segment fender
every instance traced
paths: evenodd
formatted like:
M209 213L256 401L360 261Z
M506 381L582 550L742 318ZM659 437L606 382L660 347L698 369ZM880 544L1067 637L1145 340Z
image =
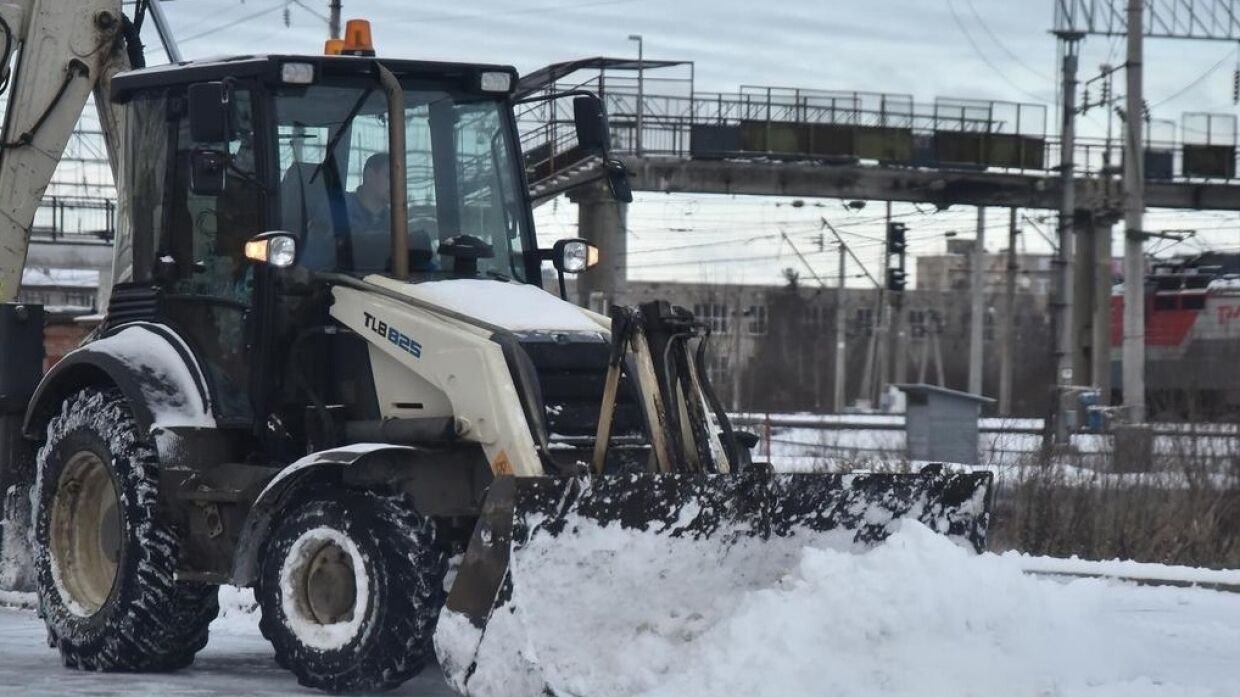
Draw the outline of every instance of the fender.
M287 466L268 482L252 504L238 537L230 584L249 587L257 578L260 552L278 515L302 487L319 483L335 487L348 486L377 489L408 495L421 515L428 517L460 516L469 517L477 515L492 477L491 469L480 445L470 444L441 449L373 443L360 443L309 454Z
M74 392L89 386L115 386L125 396L142 432L149 432L158 428L214 428L216 424L203 372L185 342L167 326L142 322L126 324L68 354L45 375L36 390L27 409L23 430L27 438L40 440L47 423L56 414L63 399Z

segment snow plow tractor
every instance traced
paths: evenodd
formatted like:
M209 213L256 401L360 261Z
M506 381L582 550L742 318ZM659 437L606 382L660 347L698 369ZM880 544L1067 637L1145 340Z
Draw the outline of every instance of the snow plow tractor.
M110 302L99 330L38 380L37 308L10 306L0 317L6 357L28 357L19 369L6 358L4 390L24 408L6 413L6 461L5 559L29 558L49 636L67 666L86 670L161 671L187 666L206 642L219 584L253 587L276 659L304 685L336 692L393 688L437 660L458 692L481 695L569 694L573 677L545 659L567 650L559 628L594 616L581 607L586 588L602 588L613 605L649 594L677 593L690 623L707 622L711 609L705 576L741 585L776 579L802 546L819 544L861 548L881 542L902 519L914 519L975 549L984 546L991 488L989 474L788 475L750 461L752 438L732 430L705 371L709 329L685 311L660 302L591 314L540 288L545 262L561 274L585 272L598 253L582 239L539 250L515 117L517 75L511 67L377 59L360 25L335 56L239 56L142 70L120 1L0 5L21 56L3 142L17 144L0 153L0 201L13 203L0 230L8 247L23 250L34 203L10 201L17 179L52 173L42 153L60 152L91 88L112 142L124 217ZM595 95L570 93L580 147L600 160L595 186L628 200L624 169L610 158L606 116ZM641 627L597 624L621 645L637 632L693 630L656 617ZM15 293L10 268L0 289Z

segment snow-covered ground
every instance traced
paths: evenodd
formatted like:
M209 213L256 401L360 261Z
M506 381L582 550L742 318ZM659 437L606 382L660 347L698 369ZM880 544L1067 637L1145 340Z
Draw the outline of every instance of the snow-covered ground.
M11 607L0 607L0 694L36 697L55 697L67 695L89 695L93 697L164 697L172 694L202 697L218 696L277 697L324 694L298 685L293 675L275 664L271 647L259 632L252 595L247 591L226 588L221 591L221 616L212 624L209 644L189 669L169 674L106 674L81 672L63 668L56 650L48 648L44 626L31 609L11 606L32 603L29 594L0 594L0 602ZM447 697L454 695L435 668L428 668L424 673L397 690L382 694L394 696Z
M545 656L550 662L578 656L592 659L574 693L596 697L621 694L667 697L745 696L930 697L1232 697L1240 693L1240 594L1188 588L1148 587L1112 580L1054 578L1027 574L1026 569L1116 574L1232 583L1240 574L1154 566L1039 559L1015 554L975 556L917 524L907 524L885 544L863 554L817 548L803 548L782 578L724 599L727 611L714 618L689 618L679 624L670 603L665 624L634 627L624 636L609 631L572 637L588 644ZM41 623L29 609L0 609L0 683L8 694L59 695L233 694L262 695L305 694L289 674L274 666L269 648L258 632L249 594L228 588L222 595L223 614L212 627L212 641L190 670L162 676L96 675L64 670L45 642ZM425 675L395 694L448 695L437 675ZM608 667L645 665L640 674L614 675ZM605 612L624 614L626 604L610 597ZM641 603L659 604L660 594L652 588ZM595 590L604 598L609 589L605 584ZM21 601L10 594L0 601Z

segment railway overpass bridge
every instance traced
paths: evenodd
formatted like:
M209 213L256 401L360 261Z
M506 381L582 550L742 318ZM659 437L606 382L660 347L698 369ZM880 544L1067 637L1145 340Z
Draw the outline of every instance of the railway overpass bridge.
M584 89L602 96L611 122L613 154L624 163L636 191L834 198L930 204L942 208L954 205L1059 210L1062 198L1059 141L1047 133L1048 111L1045 105L952 98L920 104L911 95L744 86L729 94L697 91L693 63L605 58L591 58L548 66L523 78L517 92L528 97ZM1240 180L1237 175L1236 119L1233 115L1185 114L1177 123L1154 118L1147 122L1144 158L1147 208L1240 211ZM1084 268L1109 268L1111 227L1121 216L1121 144L1116 140L1078 137L1074 156L1076 255ZM601 161L576 150L570 100L536 102L517 112L530 180L536 199L549 200L558 192L601 175ZM609 298L622 294L626 273L625 206L617 206L599 186L575 190L570 196L579 206L579 233L599 247L609 268L579 278L579 300L584 304L595 292ZM1095 296L1092 277L1078 278L1078 298Z

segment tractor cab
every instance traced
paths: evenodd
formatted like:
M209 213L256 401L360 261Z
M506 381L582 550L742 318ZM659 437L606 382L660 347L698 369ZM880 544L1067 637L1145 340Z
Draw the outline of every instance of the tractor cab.
M113 79L112 97L127 108L122 185L132 217L132 230L122 232L117 249L132 249L132 269L119 275L107 322L149 319L171 325L203 363L219 422L241 426L261 421L279 381L271 376L288 356L300 329L321 322L330 298L307 289L371 277L411 284L469 277L541 285L541 263L550 259L561 272L583 270L594 256L582 240L539 251L513 108L517 71L505 66L392 60L346 55L304 56L267 55L192 62L125 73ZM591 95L572 94L581 144L604 154L609 140L601 103Z
M264 232L281 231L293 239L295 263L311 271L358 275L389 274L407 267L412 281L472 272L536 281L539 265L510 98L517 74L509 67L399 61L383 61L345 56L261 56L195 63L133 72L115 78L113 98L129 104L130 203L134 212L134 279L170 277L224 297L244 297L253 279L253 266L245 263L245 243ZM407 259L393 261L393 222L406 230ZM403 162L405 188L394 200L393 165ZM380 67L397 80L398 95L381 78ZM399 123L393 123L393 97L400 99ZM402 152L392 152L397 139L403 141ZM477 264L456 263L470 256Z

